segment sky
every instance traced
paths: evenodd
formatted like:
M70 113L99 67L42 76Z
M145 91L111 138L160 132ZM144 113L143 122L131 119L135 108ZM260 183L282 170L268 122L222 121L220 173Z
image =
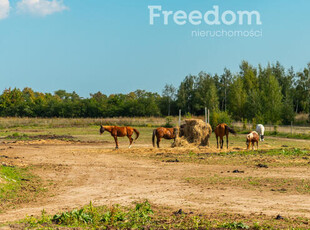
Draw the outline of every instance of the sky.
M195 75L202 71L212 74L221 74L226 66L234 72L238 72L241 61L246 60L255 66L259 64L265 65L278 61L287 68L293 66L296 71L301 71L310 61L310 15L310 0L251 0L109 0L0 0L0 91L10 87L24 88L28 87L41 92L53 92L59 89L76 92L83 97L88 97L90 93L101 92L105 94L126 93L140 89L161 93L166 83L178 86L185 76L190 74ZM240 25L236 22L232 25L209 25L202 20L201 25L193 25L187 20L185 25L177 25L173 20L173 15L169 18L168 25L164 25L164 15L154 19L154 25L150 25L150 12L148 6L162 6L162 11L175 11L182 10L188 14L196 9L203 14L219 6L219 15L226 11L258 11L262 22L259 26L254 19L251 25ZM240 30L244 31L257 30L262 32L262 36L256 37L192 37L192 31L205 31Z

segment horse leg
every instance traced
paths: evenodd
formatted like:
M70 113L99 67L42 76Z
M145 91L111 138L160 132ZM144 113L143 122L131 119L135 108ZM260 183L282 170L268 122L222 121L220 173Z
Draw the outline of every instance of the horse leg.
M114 138L116 145L116 149L118 149L119 148L118 143L118 141L117 136L114 136Z
M227 148L228 150L229 144L229 139L227 134L226 136Z
M129 148L131 148L133 142L133 138L130 136L128 136L128 138L130 142Z
M217 144L217 148L219 148L218 137L219 136L216 136Z
M159 145L161 140L160 137L157 137L157 147L160 148L160 146Z
M220 146L222 150L223 148L224 141L223 137L219 139L221 139L220 142Z

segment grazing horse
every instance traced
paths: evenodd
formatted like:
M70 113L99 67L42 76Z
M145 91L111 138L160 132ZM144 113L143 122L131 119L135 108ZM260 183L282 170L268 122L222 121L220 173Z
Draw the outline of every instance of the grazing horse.
M262 124L258 124L256 127L256 131L259 135L260 139L260 141L264 141L264 133L265 129L263 125Z
M246 138L247 138L246 142L247 146L247 151L250 147L252 142L252 150L254 150L255 144L256 142L257 144L257 151L258 149L258 144L260 137L259 139L259 134L255 131L253 131L249 134L248 134Z
M155 147L155 136L157 139L157 146L159 149L159 146L161 139L162 138L171 140L172 138L175 141L177 135L178 129L174 128L169 128L159 127L161 128L154 129L153 132L152 139L153 147Z
M224 142L223 138L226 134L227 150L228 148L228 144L229 140L228 139L229 133L231 133L235 135L236 135L236 132L226 124L224 123L222 124L220 124L216 127L214 132L215 132L217 143L217 148L219 148L218 139L219 136L220 138L220 148L223 149L223 146Z
M139 131L136 129L131 127L127 127L109 126L102 126L101 124L100 130L100 134L103 134L105 130L106 131L109 132L114 138L117 150L119 147L117 137L123 137L127 136L130 142L129 148L131 148L132 142L133 144L133 140L132 136L134 132L136 135L136 139L134 140L137 140L139 136Z

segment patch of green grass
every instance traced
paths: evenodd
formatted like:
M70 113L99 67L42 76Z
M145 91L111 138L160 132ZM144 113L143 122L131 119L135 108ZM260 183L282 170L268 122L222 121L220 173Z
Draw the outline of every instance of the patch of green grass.
M233 187L237 187L247 189L257 189L283 193L291 193L310 194L310 180L290 178L291 179L275 178L269 178L246 176L240 176L236 175L234 176L213 174L215 175L204 177L187 177L183 180L194 185L215 186L221 186L226 187L228 186Z
M241 222L231 222L229 223L225 223L220 226L221 227L227 229L249 229L249 226Z
M236 166L236 167L240 165L252 167L260 164L258 163L265 164L270 167L298 166L305 167L310 167L309 161L310 161L310 149L290 148L282 148L280 149L263 150L255 151L244 151L218 152L207 152L205 153L197 150L198 154L192 151L176 152L162 154L154 153L156 154L146 155L147 157L161 162L168 158L174 159L176 158L182 162L197 164L216 165L225 165Z
M273 132L265 132L265 136L269 136L280 137L285 138L298 139L310 140L310 134L305 134L307 133L302 134L300 133L296 134L292 133L294 134L288 133L283 133L275 131L271 131Z
M21 140L28 140L30 139L28 135L26 134L24 134L16 132L11 135L7 136L6 135L6 139L10 139Z
M285 220L275 221L274 218L266 218L266 216L253 216L247 217L236 214L214 214L209 215L195 214L191 212L187 213L181 210L174 212L167 208L152 207L148 200L141 203L137 203L133 206L129 207L124 207L117 205L111 207L103 206L95 207L91 203L83 208L61 213L54 215L49 215L43 210L40 217L31 216L12 226L21 227L28 229L86 229L275 229L290 226L293 228L300 227L305 227L307 219L291 219L285 218Z
M153 211L148 201L142 203L138 203L132 208L125 208L118 205L115 205L111 207L94 207L92 203L78 210L77 209L70 211L57 214L52 216L48 216L44 211L39 219L32 216L20 221L29 225L29 227L34 228L51 227L60 226L90 228L98 228L133 229L140 229L144 226L149 226L151 222Z
M4 210L7 207L13 206L16 204L27 202L36 198L40 192L46 190L42 186L40 179L30 173L28 168L11 167L5 166L0 166L0 212Z

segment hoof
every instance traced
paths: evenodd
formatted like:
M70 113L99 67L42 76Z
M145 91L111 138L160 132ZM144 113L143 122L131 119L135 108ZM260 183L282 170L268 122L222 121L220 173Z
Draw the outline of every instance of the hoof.
M132 147L131 144L128 148L130 149Z

